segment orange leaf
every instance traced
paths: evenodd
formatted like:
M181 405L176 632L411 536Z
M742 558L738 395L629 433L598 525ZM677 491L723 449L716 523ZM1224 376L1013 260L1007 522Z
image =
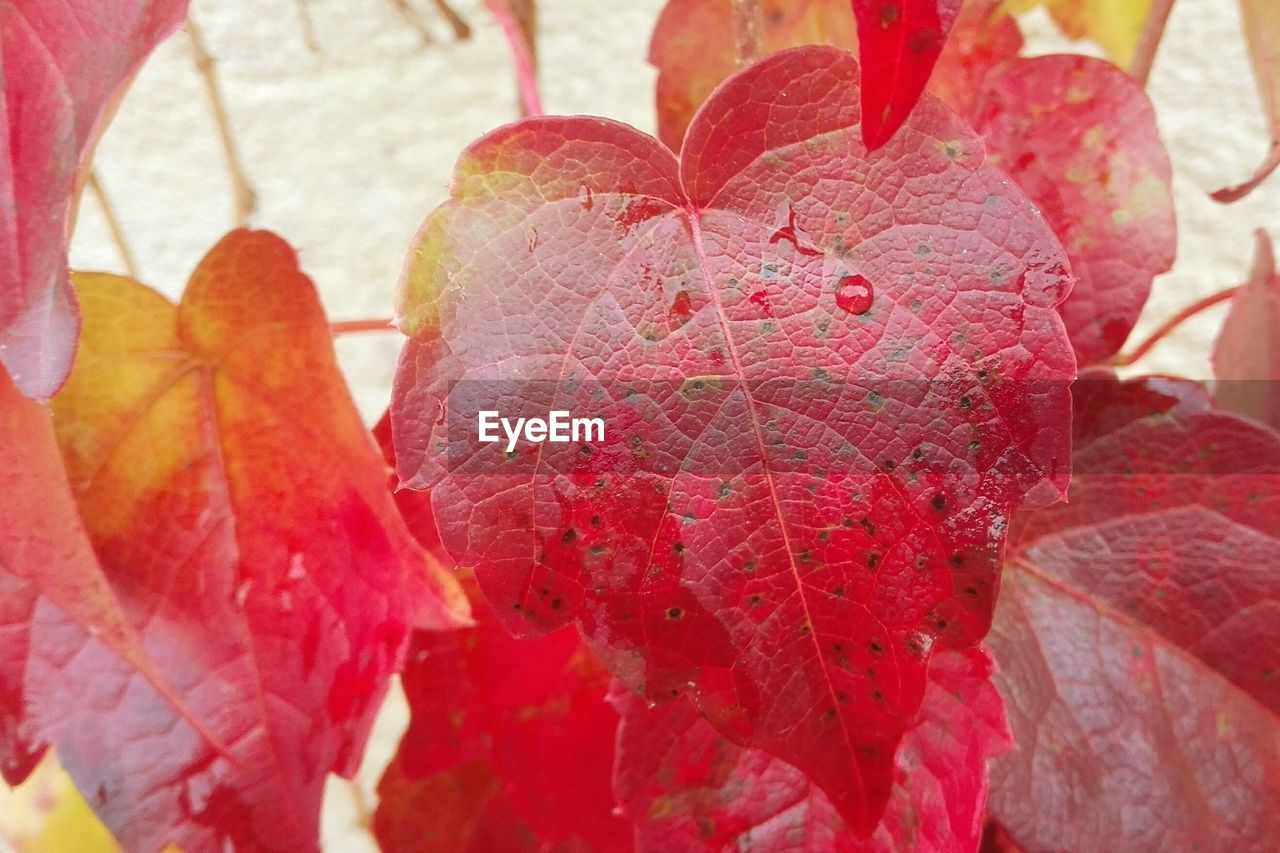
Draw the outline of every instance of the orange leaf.
M74 276L86 323L71 378L53 404L58 437L83 517L101 562L155 660L232 752L219 756L174 719L172 711L111 681L110 673L65 706L66 724L57 739L60 756L83 792L126 849L155 849L170 841L186 849L315 849L319 806L327 772L353 773L389 677L400 664L411 626L450 627L466 619L465 597L449 575L428 566L385 489L387 471L348 394L335 361L325 315L290 246L267 232L235 231L219 243L198 267L179 306L129 279L105 275ZM431 570L429 598L415 602L413 591L426 585Z
M11 785L24 780L42 753L51 727L61 715L55 705L47 714L37 702L52 681L93 673L74 673L76 651L86 644L102 644L119 655L210 740L214 741L151 661L103 573L84 530L68 485L47 407L25 398L4 370L0 369L0 532L0 636L6 637L0 656L0 772Z

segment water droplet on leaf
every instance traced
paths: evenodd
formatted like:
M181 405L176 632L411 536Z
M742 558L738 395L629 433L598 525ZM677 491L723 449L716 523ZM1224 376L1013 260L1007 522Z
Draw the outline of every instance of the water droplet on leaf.
M865 314L870 310L874 301L874 291L871 282L864 276L855 274L843 277L837 286L836 293L836 304L842 310L851 314Z

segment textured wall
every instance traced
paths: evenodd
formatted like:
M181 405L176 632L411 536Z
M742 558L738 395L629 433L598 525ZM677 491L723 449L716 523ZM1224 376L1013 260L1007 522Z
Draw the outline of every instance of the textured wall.
M503 44L478 0L458 0L456 6L476 29L472 41L454 45L427 0L411 0L437 32L436 44L425 48L388 0L309 0L320 54L308 52L294 0L194 0L194 14L218 63L229 111L260 206L253 224L276 230L297 246L334 319L387 316L403 255L420 221L443 197L456 153L476 136L514 117L514 88ZM1280 225L1280 177L1245 202L1225 209L1209 200L1206 192L1249 175L1268 144L1240 39L1237 7L1227 0L1181 0L1150 86L1175 166L1181 233L1179 265L1159 282L1138 335L1182 305L1239 280L1247 269L1253 228ZM138 78L100 149L98 165L147 282L176 297L199 256L232 224L232 198L213 124L185 37L180 34L162 47ZM543 93L548 111L601 113L652 131L653 72L644 62L647 38L662 0L541 0ZM338 344L362 410L372 419L385 407L398 341L395 334L347 337ZM1219 308L1156 350L1140 368L1202 377L1208 375L1208 349L1222 316ZM77 268L122 269L94 199L86 197L71 258ZM325 829L333 850L362 850L347 789L335 785ZM363 776L374 781L399 733L403 710L393 705L379 731ZM1062 45L1042 17L1030 18L1032 50L1046 53Z

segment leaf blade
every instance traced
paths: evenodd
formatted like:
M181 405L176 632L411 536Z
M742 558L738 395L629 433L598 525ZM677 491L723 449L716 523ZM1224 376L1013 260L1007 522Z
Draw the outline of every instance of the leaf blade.
M11 0L0 9L0 79L4 80L3 108L0 114L0 268L0 359L24 395L47 399L61 386L71 368L80 321L67 273L67 243L78 189L77 172L87 161L113 103L149 52L185 19L188 0L112 0L108 3L79 0L56 4L27 0Z
M1065 389L1075 367L1055 310L1070 282L1056 240L1002 175L981 162L981 143L936 100L923 101L899 139L869 157L859 141L856 63L832 48L802 48L765 59L720 88L689 129L680 166L657 143L615 124L584 118L525 120L472 145L459 164L453 199L429 217L408 264L401 313L410 332L397 377L391 414L401 480L431 490L445 546L462 565L475 565L481 589L508 630L542 633L577 620L607 667L655 700L689 691L700 710L734 741L776 753L813 777L860 831L871 832L891 786L893 749L921 700L929 649L971 645L985 633L1005 507L1053 501L1066 478ZM544 446L511 455L477 440L476 417L495 398L526 416L561 408L605 417L606 440L590 448ZM877 200L904 181L923 201L884 212ZM769 355L783 341L805 341L811 361ZM910 428L881 431L883 402ZM875 283L875 296L858 304L855 274ZM923 247L932 273L908 276Z
M352 773L388 677L401 660L415 606L405 597L414 576L426 571L425 558L410 538L385 489L385 468L355 410L337 368L323 311L290 246L267 232L234 231L200 263L178 306L134 281L101 275L76 277L86 321L75 370L54 404L55 420L72 484L100 559L151 653L232 753L221 757L174 725L172 713L111 682L69 706L56 740L60 756L92 805L126 847L215 849L225 844L314 850L322 785L328 772ZM437 626L455 623L456 604L438 576L429 613ZM160 752L125 748L137 741L160 745Z
M1123 382L1098 374L1077 384L1077 469L1067 505L1024 515L1011 535L1011 560L990 644L1001 666L998 678L1020 749L993 764L992 810L1019 844L1083 846L1122 836L1141 845L1218 847L1265 838L1274 825L1280 788L1280 750L1276 750L1280 695L1269 675L1277 661L1280 576L1275 561L1280 501L1280 438L1259 425L1209 409L1207 394L1193 382L1151 379Z
M851 0L858 27L860 61L865 73L862 79L863 138L868 150L873 151L887 142L902 124L923 93L961 7L959 0Z
M1227 317L1214 345L1212 360L1215 379L1214 396L1219 406L1280 429L1280 403L1274 391L1276 381L1280 379L1280 276L1277 272L1272 241L1266 232L1258 231L1255 238L1255 258L1249 278L1232 299Z

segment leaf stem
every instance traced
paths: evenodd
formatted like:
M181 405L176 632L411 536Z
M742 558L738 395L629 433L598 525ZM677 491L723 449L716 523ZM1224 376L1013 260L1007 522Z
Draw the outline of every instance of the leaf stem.
M347 334L357 333L395 331L392 320L388 318L376 318L334 322L330 324L330 332L335 337Z
M90 170L86 184L96 199L118 251L125 270L129 277L136 280L140 278L139 269L113 205L103 185L96 170Z
M186 31L191 44L197 68L205 86L221 141L233 187L235 202L235 222L238 227L246 227L257 205L257 195L247 180L215 70L216 61L206 48L204 40L194 18L189 16L186 23Z
M1147 354L1152 348L1184 322L1202 312L1234 297L1240 287L1234 286L1201 299L1179 311L1160 326L1143 342L1128 354L1120 354L1111 359L1111 365L1120 367L1133 365Z
M499 26L508 44L517 80L521 101L522 115L527 116L540 116L544 114L537 78L537 73L531 41L522 28L509 0L486 0L486 4Z
M1136 48L1129 72L1132 77L1142 86L1146 86L1152 70L1157 52L1164 35L1170 14L1175 0L1153 0Z
M739 67L745 67L760 58L763 52L763 13L760 0L732 0L733 30L736 61Z

